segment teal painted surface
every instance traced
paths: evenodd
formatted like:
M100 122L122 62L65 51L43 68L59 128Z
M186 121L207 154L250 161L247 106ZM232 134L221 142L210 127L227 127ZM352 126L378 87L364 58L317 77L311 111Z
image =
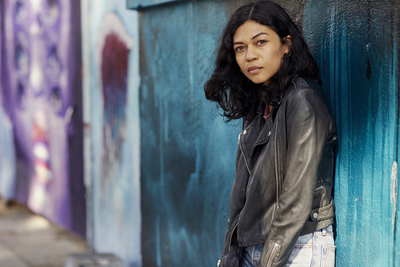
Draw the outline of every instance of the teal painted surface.
M11 121L9 117L1 105L0 106L0 165L0 197L5 200L10 200L15 198L16 161L14 142L13 131L13 126ZM0 93L0 103L2 103L1 91Z
M185 3L165 6L143 11L140 17L141 86L140 90L141 136L141 149L142 239L143 266L215 266L221 254L228 216L230 192L234 177L237 136L240 131L240 122L225 124L219 115L214 104L205 100L203 86L213 67L212 59L217 40L230 12L230 6L210 1L200 1L195 3Z
M307 0L304 12L303 29L314 56L319 64L324 90L330 98L339 131L339 152L336 171L335 194L337 221L337 266L398 266L400 247L394 242L398 222L397 209L397 172L398 148L398 128L399 60L398 56L399 38L399 3L395 1L329 1Z
M16 165L15 150L13 136L13 126L8 114L6 112L3 107L4 101L1 85L0 86L0 196L2 199L9 200L15 197L15 183L16 175L15 177ZM0 48L2 47L3 41L2 43L3 34L0 34ZM0 11L3 10L3 3L0 3ZM0 22L2 19L2 12L0 12ZM2 64L0 64L0 75L2 74L1 70ZM1 55L0 58L1 61Z
M89 192L88 199L88 241L96 253L113 253L122 259L126 267L141 267L141 238L140 181L140 139L139 106L139 58L138 15L136 11L126 10L126 0L86 0L81 2L82 6L83 60L83 84L85 108L84 112L85 134L85 182ZM113 69L107 69L108 65L112 65Z

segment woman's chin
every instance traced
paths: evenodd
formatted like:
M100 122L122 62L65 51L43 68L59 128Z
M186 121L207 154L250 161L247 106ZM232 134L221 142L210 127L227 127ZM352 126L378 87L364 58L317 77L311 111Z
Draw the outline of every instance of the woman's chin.
M253 79L248 79L255 84L262 84L267 82L262 79L252 78Z

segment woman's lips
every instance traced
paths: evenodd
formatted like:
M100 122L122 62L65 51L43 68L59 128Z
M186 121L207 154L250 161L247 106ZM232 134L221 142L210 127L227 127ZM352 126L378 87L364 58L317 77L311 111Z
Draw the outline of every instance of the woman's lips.
M248 68L248 72L253 75L259 73L262 69L262 67L259 67L256 66Z

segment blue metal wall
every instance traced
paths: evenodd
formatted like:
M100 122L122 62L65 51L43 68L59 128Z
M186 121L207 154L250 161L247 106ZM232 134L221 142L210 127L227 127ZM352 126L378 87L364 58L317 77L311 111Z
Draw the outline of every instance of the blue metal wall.
M395 243L397 234L397 182L399 99L399 22L400 3L396 1L329 1L307 0L304 12L303 31L314 55L319 64L324 90L330 98L339 131L339 150L335 188L335 199L337 207L337 266L396 266L400 264L398 257L400 247Z
M142 243L143 266L214 266L220 255L228 214L230 190L234 177L234 163L239 123L228 125L224 124L214 105L205 100L202 88L212 68L211 60L221 28L230 12L226 5L209 1L201 1L196 3L175 4L147 10L141 13L140 20L141 87L140 91L141 133L141 165Z

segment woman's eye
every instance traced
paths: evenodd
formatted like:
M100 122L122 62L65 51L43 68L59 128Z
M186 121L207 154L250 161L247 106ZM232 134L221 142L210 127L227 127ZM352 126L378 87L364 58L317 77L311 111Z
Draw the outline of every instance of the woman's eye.
M240 46L236 47L235 51L238 52L239 52L243 50L244 50L244 46Z
M267 43L266 42L265 40L264 40L260 40L256 43L260 45Z

